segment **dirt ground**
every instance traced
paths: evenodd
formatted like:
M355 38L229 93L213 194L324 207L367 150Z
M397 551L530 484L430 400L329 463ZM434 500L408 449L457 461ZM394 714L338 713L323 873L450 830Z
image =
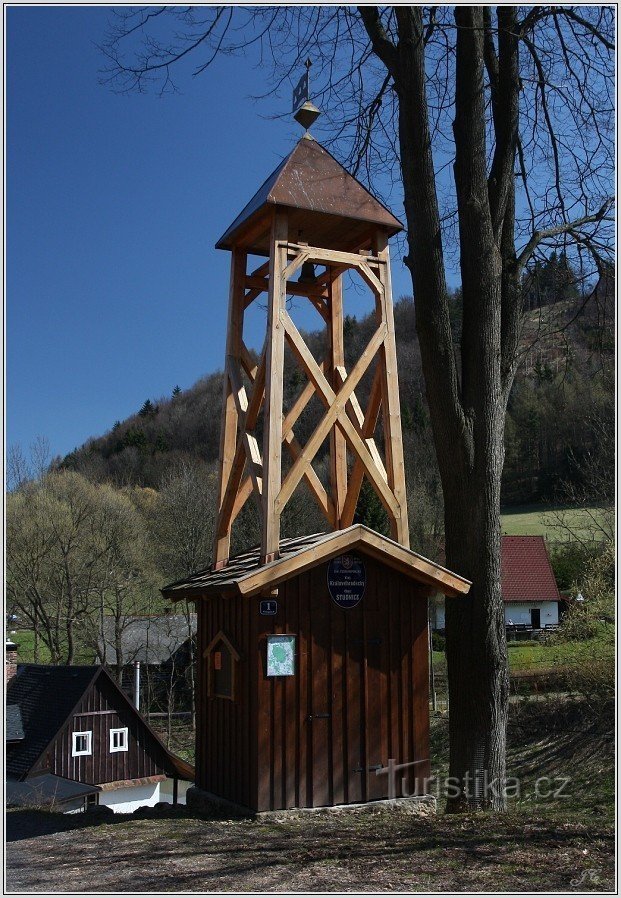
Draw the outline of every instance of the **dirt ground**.
M500 819L480 814L467 817L414 816L393 810L355 814L314 814L281 823L201 818L184 808L97 820L29 811L8 813L6 892L199 891L527 891L600 892L614 889L614 837L611 825L556 822L521 812Z
M614 716L583 701L528 701L512 709L509 732L508 774L520 777L521 791L506 815L411 815L395 809L336 814L321 812L277 822L273 819L258 822L201 816L187 808L145 809L132 815L66 815L32 811L12 811L7 815L6 884L7 892L162 892L247 891L268 892L429 891L602 892L614 890ZM448 719L433 718L431 736L434 767L440 777L447 773ZM534 788L541 775L551 783L568 782L561 796L540 800Z

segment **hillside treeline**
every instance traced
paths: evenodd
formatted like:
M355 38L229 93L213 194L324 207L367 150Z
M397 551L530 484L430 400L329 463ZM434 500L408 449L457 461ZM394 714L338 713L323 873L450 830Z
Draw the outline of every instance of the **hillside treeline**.
M598 450L602 421L614 421L614 337L610 290L593 292L587 302L573 290L571 298L546 303L526 313L522 337L520 366L509 404L506 429L506 457L503 484L504 505L554 500L562 484L579 476L579 459ZM171 398L147 399L141 409L101 437L94 438L56 464L59 468L81 472L93 482L158 489L169 471L182 461L198 459L209 465L217 464L222 390L221 372L205 377L183 392L176 388ZM438 479L415 325L415 307L412 298L401 298L395 306L399 378L407 472L414 488L425 491L434 502L438 495ZM346 317L345 327L346 361L349 370L364 348L376 327L371 315L360 319ZM290 406L307 380L287 352L284 383L285 405ZM303 445L320 419L324 408L314 398L295 427L298 439ZM320 332L303 334L318 362L325 353L325 335ZM460 295L453 295L455 353L459 353L460 327ZM364 409L372 379L368 373L356 391ZM327 440L318 457L320 477L323 458L328 449ZM381 420L375 437L382 443ZM526 295L532 304L532 290Z

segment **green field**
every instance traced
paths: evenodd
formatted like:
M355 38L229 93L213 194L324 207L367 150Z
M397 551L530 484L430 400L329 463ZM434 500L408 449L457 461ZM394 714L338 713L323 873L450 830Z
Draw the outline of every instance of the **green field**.
M541 674L569 668L591 667L598 663L607 663L613 670L614 664L614 644L611 635L613 625L602 623L598 634L593 638L581 641L519 642L509 642L507 647L510 675ZM434 672L442 681L446 680L446 659L444 651L433 651Z
M603 539L605 535L602 530L592 533L590 525L592 520L603 522L605 513L597 507L583 508L569 508L559 505L549 505L534 504L511 507L504 510L501 514L502 531L504 535L543 535L549 542L562 542L568 539L567 533L555 525L556 520L561 514L577 532L586 538Z
M18 661L22 663L34 663L34 631L27 629L19 629L14 633L10 632L10 636L18 647ZM51 658L49 650L41 640L39 640L37 664L47 664L51 663ZM93 653L89 649L82 652L78 651L74 660L73 664L93 664Z

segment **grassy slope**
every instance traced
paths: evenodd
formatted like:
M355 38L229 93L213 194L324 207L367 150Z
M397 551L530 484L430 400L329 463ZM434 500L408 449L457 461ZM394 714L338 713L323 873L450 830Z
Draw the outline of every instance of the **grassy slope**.
M579 820L584 822L603 820L612 825L614 821L614 718L611 704L588 702L584 699L543 696L539 698L529 698L510 705L507 766L508 776L518 778L520 787L510 801L511 811L570 821ZM432 758L439 777L446 776L448 769L448 718L441 715L431 721ZM536 785L536 780L546 776L552 789L560 785L562 777L570 779L559 794L546 796L545 784Z
M18 646L18 661L24 663L34 663L34 634L32 630L24 629L20 629L10 636ZM78 653L74 661L75 665L84 664L89 665L94 663L92 652L88 650ZM38 664L51 664L49 651L43 642L39 640L39 653Z
M554 517L556 513L561 512L575 522L580 522L581 509L571 509L556 505L544 505L536 504L511 507L504 510L501 516L502 531L504 535L544 535L549 542L562 541L566 538L554 525ZM590 532L585 531L585 537L590 539ZM597 518L597 508L591 508L595 515Z

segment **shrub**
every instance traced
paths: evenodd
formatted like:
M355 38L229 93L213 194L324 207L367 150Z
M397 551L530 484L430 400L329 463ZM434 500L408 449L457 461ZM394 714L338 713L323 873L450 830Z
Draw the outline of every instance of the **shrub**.
M433 651L444 652L445 648L446 641L444 636L439 633L434 631L432 634L432 647Z
M615 568L614 549L612 545L608 545L600 553L585 564L583 575L575 584L574 589L579 590L584 598L582 602L572 601L556 638L557 641L580 640L592 639L598 635L605 639L608 625L614 623L614 574ZM614 639L611 630L609 639ZM602 633L602 623L605 629Z
M587 564L582 580L577 584L584 598L583 602L572 603L554 641L559 643L575 640L576 644L568 657L567 684L568 690L577 692L593 702L604 703L613 700L615 687L614 590L615 558L613 545L607 545L601 553Z
M557 583L560 590L565 591L572 589L583 578L586 568L598 554L598 550L576 543L568 543L555 547L551 553L551 562Z

